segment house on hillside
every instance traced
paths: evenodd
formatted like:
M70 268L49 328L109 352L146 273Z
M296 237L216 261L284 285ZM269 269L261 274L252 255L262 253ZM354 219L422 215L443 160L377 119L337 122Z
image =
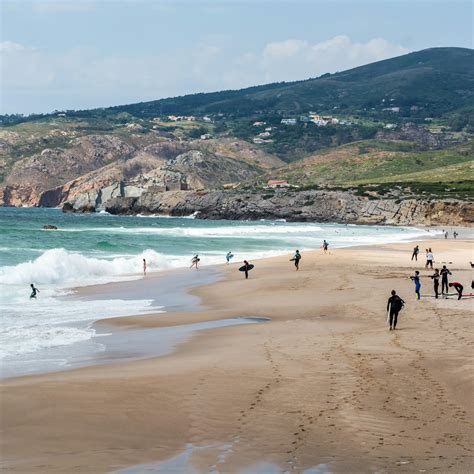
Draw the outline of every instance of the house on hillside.
M201 140L207 140L212 138L211 134L207 133L203 134L200 137Z
M269 189L284 188L290 187L290 185L287 180L268 180L266 187L267 188Z
M281 120L281 124L286 125L296 125L297 121L295 118L285 118Z

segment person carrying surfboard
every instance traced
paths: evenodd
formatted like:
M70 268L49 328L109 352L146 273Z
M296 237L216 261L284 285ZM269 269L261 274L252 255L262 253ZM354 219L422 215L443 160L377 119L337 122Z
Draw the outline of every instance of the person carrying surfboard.
M250 263L246 260L244 260L244 264L240 269L239 267L239 271L241 271L245 272L245 278L248 279L248 273L253 267L253 265L249 264Z
M192 259L192 263L190 267L191 268L193 268L194 265L196 268L197 271L198 269L198 264L200 260L200 259L197 253Z
M401 298L397 295L395 290L391 290L391 296L388 300L387 304L388 320L390 326L390 330L395 330L397 325L398 315L405 303Z
M329 244L328 243L326 240L324 240L322 246L324 253L327 253Z
M296 250L293 258L292 259L294 262L294 264L297 272L299 269L299 263L301 259L301 255L299 251L300 250Z

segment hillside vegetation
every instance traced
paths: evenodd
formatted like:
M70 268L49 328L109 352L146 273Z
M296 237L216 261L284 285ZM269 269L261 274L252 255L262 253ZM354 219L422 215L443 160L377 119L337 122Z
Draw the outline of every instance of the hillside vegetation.
M280 177L302 187L356 187L362 194L370 185L385 193L391 184L430 196L471 198L472 194L472 173L474 126L474 50L460 48L433 48L344 71L298 82L269 84L239 90L190 95L141 103L83 111L56 111L51 114L26 116L16 115L0 116L0 189L4 204L17 205L56 201L40 197L50 189L57 200L58 190L75 179L100 193L101 187L124 182L153 185L175 180L175 184L186 183L195 189L229 187L248 188L259 182L257 189L270 177Z

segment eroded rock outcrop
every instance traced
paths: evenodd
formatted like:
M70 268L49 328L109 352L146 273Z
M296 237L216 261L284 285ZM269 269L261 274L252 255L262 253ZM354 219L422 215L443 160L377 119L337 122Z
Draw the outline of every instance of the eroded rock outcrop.
M147 191L138 197L118 198L112 199L105 204L105 209L112 214L161 214L177 216L189 215L197 212L200 218L215 219L285 219L289 221L312 221L369 224L438 225L472 225L474 221L474 203L455 201L436 201L409 199L403 200L386 199L382 200L373 200L365 197L357 196L350 192L328 191L278 192L274 194L217 191L213 192L157 192Z

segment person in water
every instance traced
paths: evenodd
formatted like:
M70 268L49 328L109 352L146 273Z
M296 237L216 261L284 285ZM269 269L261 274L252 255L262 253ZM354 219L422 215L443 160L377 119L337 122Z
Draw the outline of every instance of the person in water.
M438 299L439 293L439 286L440 274L438 269L435 269L435 273L430 277L433 279L434 286L435 298Z
M462 284L458 282L451 282L453 283L449 283L449 287L454 287L458 294L458 300L461 300L463 291L463 287L464 288Z
M429 268L433 269L433 261L434 259L433 254L431 248L429 248L426 252L426 263L425 268L431 267Z
M300 250L296 250L296 251L293 258L294 260L294 264L296 268L296 271L300 270L299 269L299 263L301 259L301 255L299 251Z
M193 266L195 266L197 271L198 269L198 264L200 260L200 259L197 253L192 259L191 263L191 267L189 268L193 268Z
M147 264L146 260L147 259L143 258L143 272L144 276L146 276Z
M323 242L323 247L324 253L327 253L329 244L328 243L325 239Z
M226 260L227 264L229 264L231 259L233 256L231 251L229 251L226 256Z
M440 272L441 278L442 288L441 290L442 294L448 293L448 275L452 275L452 274L448 268L444 264Z
M415 292L417 296L417 298L419 301L421 297L420 293L421 285L419 274L419 271L415 271L415 275L410 277L410 278L415 284Z
M455 231L454 230L453 235L454 239L457 239L457 237L459 234Z
M246 260L244 260L244 266L245 278L248 279L249 269L250 271L250 265L248 261Z
M30 299L34 298L35 300L38 292L39 294L40 290L35 287L34 284L30 284L30 285L32 292L30 296Z
M420 246L416 245L413 250L412 256L411 258L412 262L415 258L415 261L417 261L417 257L419 253L419 247Z
M389 315L390 330L395 330L397 325L398 315L400 311L403 307L405 303L401 298L397 295L395 290L391 290L391 295L388 300L387 305L387 311Z

